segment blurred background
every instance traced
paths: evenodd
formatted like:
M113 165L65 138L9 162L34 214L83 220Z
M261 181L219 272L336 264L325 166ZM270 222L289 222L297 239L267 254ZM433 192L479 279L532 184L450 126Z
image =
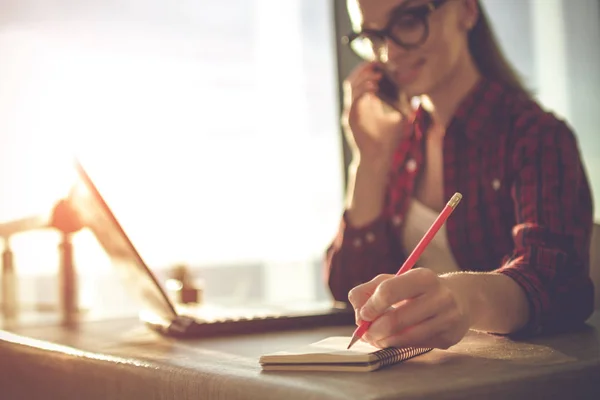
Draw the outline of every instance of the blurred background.
M276 301L325 299L329 296L321 277L322 254L336 231L342 209L345 163L339 120L339 83L358 61L338 40L349 30L344 0L122 0L0 0L0 222L47 212L69 188L71 154L80 157L143 257L163 283L174 264L188 265L196 278L204 280L205 300L245 302L255 298ZM595 197L596 221L600 221L600 6L599 0L482 0L505 51L544 106L569 121L577 135ZM53 310L58 305L58 235L50 230L13 236L11 240L19 281L19 302L33 309ZM84 231L75 238L81 305L101 317L137 314L137 307L91 234Z

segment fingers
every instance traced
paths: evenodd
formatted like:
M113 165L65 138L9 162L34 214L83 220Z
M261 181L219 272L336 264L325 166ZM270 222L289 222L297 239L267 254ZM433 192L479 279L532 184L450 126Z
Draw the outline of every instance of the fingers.
M344 106L349 109L353 102L354 102L368 92L377 92L379 89L379 84L384 75L382 67L378 63L373 62L361 64L351 72L343 83L344 99ZM410 99L406 93L401 92L398 101L394 103L394 107L396 107L400 113L406 116L412 116L415 112Z
M437 285L439 285L439 279L433 271L423 268L412 270L400 276L396 276L391 279L383 280L377 287L372 296L371 295L361 308L360 316L362 320L372 321L379 317L390 307L404 300L415 298L431 290Z
M451 287L444 284L443 279L437 280L437 283L429 283L427 273L417 277L423 288L428 287L424 293L415 297L403 300L393 308L387 310L372 323L364 338L368 342L378 347L410 347L431 347L445 349L455 344L463 338L471 324L468 313L460 305L460 299ZM377 295L377 290L363 307L363 312L366 308L368 303ZM383 282L379 287L394 281L390 279ZM362 312L358 317L362 318Z
M396 335L401 332L434 317L441 312L439 302L430 296L423 295L413 299L407 300L395 308L390 309L385 313L373 322L368 331L366 339L371 342L377 342L385 338Z
M356 84L352 91L352 101L355 102L368 93L373 93L373 94L377 92L379 88L379 83L375 80L369 79L368 79Z
M443 316L437 316L437 315L407 329L399 334L390 336L375 341L376 346L381 348L392 347L416 347L427 346L432 343L436 337L442 334L444 325L442 322ZM438 346L430 346L434 348Z
M379 87L382 76L383 75L379 72L372 73L366 74L359 79L353 83L352 92L352 99L355 103L359 99L366 93L375 93L379 91Z
M416 112L412 105L411 100L406 93L401 93L399 97L398 103L398 107L401 114L409 118L411 120L415 113Z
M377 276L370 281L357 286L351 290L348 295L348 298L354 309L358 311L367 301L376 290L380 283L386 280L394 277L394 275L388 274L382 274Z
M375 91L382 76L382 72L377 69L373 63L365 63L356 68L347 78L343 83L344 95L344 106L349 109L354 102L368 91Z
M358 326L360 326L362 323L363 322L361 318L360 317L360 308L356 308L355 311L355 324Z
M374 343L377 347L385 348L388 347L428 347L446 349L452 346L460 341L468 330L466 326L456 325L456 319L452 313L440 313L435 316L409 328L396 335L390 336L379 340Z
M350 128L350 121L355 119L359 110L359 103L367 100L366 105L372 107L375 103L379 103L376 94L379 87L379 83L373 80L365 80L349 91L347 102L342 117L342 125L346 128ZM372 96L372 98L368 100L368 96ZM371 100L376 100L375 102Z
M372 74L379 71L378 67L377 67L376 63L363 63L358 66L347 76L346 81L354 85L355 84L361 81L370 74Z

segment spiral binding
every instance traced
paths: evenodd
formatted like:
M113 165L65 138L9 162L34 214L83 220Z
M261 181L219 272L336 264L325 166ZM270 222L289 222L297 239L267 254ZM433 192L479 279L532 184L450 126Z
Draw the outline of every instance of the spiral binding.
M432 348L413 348L415 347L401 348L390 347L378 351L373 354L377 357L381 367L383 367L407 360L416 356L427 352L432 350Z

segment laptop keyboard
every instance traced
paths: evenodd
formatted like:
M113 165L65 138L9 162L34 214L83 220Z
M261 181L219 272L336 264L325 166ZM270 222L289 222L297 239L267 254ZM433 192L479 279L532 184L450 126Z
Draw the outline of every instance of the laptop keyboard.
M166 333L183 336L192 336L197 337L232 334L244 334L293 329L302 329L312 327L338 325L354 325L354 314L351 308L333 306L329 303L328 305L284 306L230 308L226 307L196 306L178 306L177 310L181 318L169 327Z
M181 306L177 306L177 311L182 315L188 316L193 318L200 323L214 323L232 321L272 318L276 318L283 315L282 311L270 308L253 307L237 308L230 307L198 306L189 306L183 305Z

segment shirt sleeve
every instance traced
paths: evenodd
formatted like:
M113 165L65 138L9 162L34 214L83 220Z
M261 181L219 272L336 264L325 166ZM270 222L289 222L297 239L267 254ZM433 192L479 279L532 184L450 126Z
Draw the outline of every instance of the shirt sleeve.
M395 273L403 256L399 252L399 246L392 246L393 241L395 240L389 219L382 215L368 225L354 228L348 221L346 212L344 212L337 234L327 250L325 258L325 278L328 283L331 292L335 300L348 302L348 293L353 287L370 280L379 274L388 273Z
M506 258L505 263L497 272L507 275L519 284L526 293L530 309L530 322L519 334L532 334L563 329L584 322L593 311L593 287L589 274L590 239L593 222L593 209L589 185L582 165L576 140L572 132L564 123L546 115L552 122L529 124L516 141L512 158L515 174L511 191L515 209L516 224L513 229L514 252Z

